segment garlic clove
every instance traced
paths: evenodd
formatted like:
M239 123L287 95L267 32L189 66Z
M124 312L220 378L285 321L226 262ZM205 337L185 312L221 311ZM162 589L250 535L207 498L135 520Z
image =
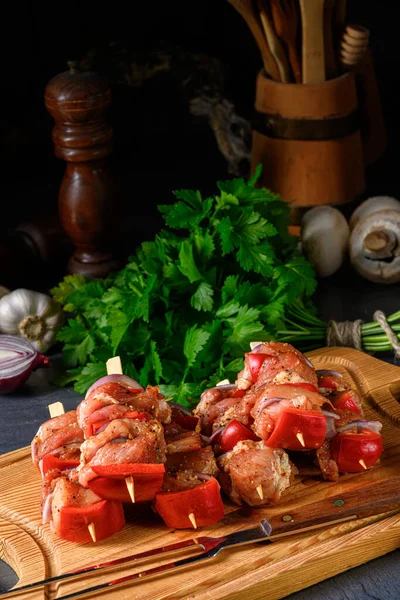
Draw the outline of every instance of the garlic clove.
M301 245L304 254L315 269L318 277L326 277L330 276L338 270L344 261L347 252L349 236L349 226L343 214L336 208L329 206L319 206L313 208L303 215L301 226Z

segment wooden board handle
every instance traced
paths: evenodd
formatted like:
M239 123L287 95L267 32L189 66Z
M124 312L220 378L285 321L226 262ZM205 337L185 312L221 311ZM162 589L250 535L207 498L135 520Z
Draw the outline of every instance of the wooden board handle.
M295 531L310 530L315 528L323 523L332 524L343 521L366 517L395 510L400 510L400 477L392 477L392 478L377 482L343 493L338 493L334 496L281 513L268 519L268 523L271 527L271 538L288 535Z

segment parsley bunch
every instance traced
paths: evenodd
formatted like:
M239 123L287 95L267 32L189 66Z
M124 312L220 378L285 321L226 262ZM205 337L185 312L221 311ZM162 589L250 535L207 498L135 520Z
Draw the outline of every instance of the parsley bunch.
M284 326L286 311L296 299L310 297L316 286L315 273L310 264L296 252L298 239L288 233L289 207L279 196L254 185L261 172L259 168L253 178L247 182L240 178L216 183L218 190L215 196L203 198L199 191L185 190L175 191L176 203L158 206L167 226L156 235L154 241L142 243L123 269L105 279L87 280L79 275L66 276L50 293L72 317L59 333L58 338L63 344L63 359L68 370L62 381L62 385L73 382L76 392L84 393L95 380L106 374L105 361L112 356L120 355L125 374L139 381L142 386L158 384L164 394L185 405L197 401L202 390L226 378L233 380L243 365L243 353L249 351L249 342L272 340Z

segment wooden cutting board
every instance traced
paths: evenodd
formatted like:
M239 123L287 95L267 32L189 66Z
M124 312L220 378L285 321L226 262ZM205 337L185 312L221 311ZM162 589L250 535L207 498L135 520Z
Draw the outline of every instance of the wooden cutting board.
M381 515L301 534L269 544L258 543L224 552L212 562L118 587L101 594L101 598L109 600L170 600L184 598L194 600L236 600L277 599L391 551L400 546L400 512ZM25 448L0 457L0 555L19 575L21 585L89 565L193 537L193 530L172 531L147 507L129 509L126 528L111 538L94 544L74 544L60 539L51 533L48 525L42 525L39 504L41 482L39 473L32 467L29 448ZM295 507L327 497L340 498L341 493L353 489L363 492L363 486L400 474L400 405L396 398L400 397L400 368L371 357L359 351L343 348L326 348L307 354L317 368L332 368L341 371L349 383L360 391L364 399L367 418L380 419L383 423L384 452L379 467L360 474L342 475L337 483L325 482L318 478L305 477L286 491L277 507L256 509L255 514L258 520L279 513L286 514ZM83 580L54 584L47 597L51 600L80 589L136 571L168 561L169 556L157 562L140 561L133 569L119 567L100 575L86 576ZM221 535L250 526L250 521L233 513L238 508L227 501L225 519L214 526L198 530L199 535ZM44 600L46 596L43 588L15 595L18 600ZM188 555L187 549L174 556L181 558Z

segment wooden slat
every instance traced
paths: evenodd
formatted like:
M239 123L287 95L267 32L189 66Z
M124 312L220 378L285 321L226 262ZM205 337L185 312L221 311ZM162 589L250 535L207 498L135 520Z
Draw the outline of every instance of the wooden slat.
M360 521L353 521L280 540L268 545L262 543L227 551L210 563L109 590L99 596L107 600L170 600L189 597L193 600L243 600L275 600L400 547L400 515L391 513L385 516L376 516ZM93 544L74 544L60 539L51 533L49 526L41 524L40 505L41 476L32 466L29 447L0 457L0 547L5 558L15 569L19 563L24 566L23 583L41 578L54 575L104 560L108 560L192 537L193 530L174 531L167 528L148 506L128 506L127 511L127 526L112 538ZM400 368L381 361L359 351L342 348L329 348L307 354L317 368L333 368L343 373L347 381L361 392L365 398L366 418L382 420L384 448L380 466L361 474L342 475L337 484L310 477L298 480L285 492L278 506L256 509L253 513L258 520L299 508L304 504L357 489L362 493L364 486L400 474L399 404L396 398L400 391ZM225 501L226 517L216 525L198 530L197 535L222 535L249 526L249 521L234 514L237 508L233 503ZM88 578L82 583L65 581L49 593L50 600L78 589L130 573L133 568L119 568ZM165 562L142 561L134 568L139 570ZM29 594L29 600L41 600L44 596L39 592ZM188 555L186 551L179 554L181 558Z

